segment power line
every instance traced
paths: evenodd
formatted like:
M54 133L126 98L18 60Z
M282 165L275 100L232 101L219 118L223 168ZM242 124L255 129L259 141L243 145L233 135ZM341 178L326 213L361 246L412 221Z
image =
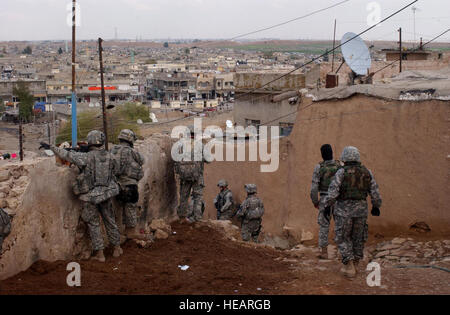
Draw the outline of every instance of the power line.
M302 16L294 18L284 22L280 23L254 31L240 35L234 37L228 40L230 41L243 37L257 33L265 31L281 26L288 24L292 22L306 18L316 14L327 10L341 5L345 3L350 1L351 0L346 0L335 4L322 9L317 10Z
M280 23L254 31L239 35L235 36L231 38L220 41L223 42L232 41L246 36L249 35L261 32L275 28L284 25L288 24L292 22L306 18L316 14L338 6L350 1L352 0L345 0L325 8L320 9L299 17L294 18L284 22ZM211 42L207 42L203 43L200 43L198 46L204 47L209 45L213 45L213 44L217 45L217 43Z
M432 39L422 45L422 47L423 47L434 41L444 35L448 32L450 31L450 28L448 29L442 33L436 36ZM400 58L399 58L395 60L382 68L374 72L373 75L374 75L379 72L391 66L398 61L400 61ZM411 50L407 51L409 52L413 52L421 49L420 48L419 46L418 48Z
M313 106L316 102L312 102L307 105L303 107L299 108L293 112L287 114L276 118L272 120L258 125L258 126L262 126L267 125L273 122L286 117L290 116L299 112L309 107ZM424 44L421 46L424 46L432 42L445 34L450 31L450 28L435 37ZM378 70L371 75L373 75L377 73L391 65L398 61L399 60L395 60L395 61L391 63L379 70ZM340 93L341 91L339 90L332 94L328 96L331 97ZM419 48L412 50L419 50Z
M419 0L416 0L398 10L387 17L356 35L344 42L334 48L330 51L328 51L319 56L312 59L309 62L305 63L298 67L284 74L279 77L264 84L261 87L252 89L248 92L242 94L235 98L236 99L240 98L246 95L250 94L271 84L281 79L298 70L303 68L308 65L325 56L341 47L347 43L362 35L381 24L387 20L401 12L412 5Z

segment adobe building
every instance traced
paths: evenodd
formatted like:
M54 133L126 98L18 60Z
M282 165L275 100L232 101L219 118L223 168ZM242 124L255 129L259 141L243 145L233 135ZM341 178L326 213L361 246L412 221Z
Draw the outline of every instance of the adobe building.
M300 90L305 88L309 82L314 82L318 80L320 73L319 66L315 66L313 70L306 73L294 72L278 79L284 73L278 72L241 72L235 73L234 78L236 101L234 107L234 121L236 125L245 127L254 126L258 129L259 125L268 123L269 126L280 126L280 135L288 135L292 129L295 122L295 113L301 101L301 95Z

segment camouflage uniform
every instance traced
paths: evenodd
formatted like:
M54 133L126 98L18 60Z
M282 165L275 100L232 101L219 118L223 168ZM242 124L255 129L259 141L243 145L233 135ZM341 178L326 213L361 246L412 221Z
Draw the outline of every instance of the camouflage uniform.
M183 161L175 162L175 173L179 175L180 179L180 202L177 213L180 218L187 218L192 221L198 221L202 219L204 210L203 192L204 186L205 188L203 175L204 171L204 164L206 161L201 153L200 157L195 156L194 149L188 154L190 158L183 159ZM189 196L191 195L193 206L189 208ZM201 151L203 154L203 146L202 147Z
M75 165L80 169L80 173L73 187L74 192L83 203L81 216L83 220L87 225L91 239L92 245L94 251L103 250L104 246L100 225L99 214L102 216L108 238L111 244L115 246L120 246L120 237L119 230L115 221L115 216L114 211L111 205L111 199L119 194L119 187L115 180L115 176L119 169L117 162L111 154L100 147L90 146L88 153L74 152L61 149L52 145L51 150L62 159ZM102 135L104 140L104 135L95 130L88 135L88 142L92 133L96 136Z
M138 208L137 203L139 199L138 183L144 176L142 166L145 163L144 158L140 153L133 149L133 144L136 139L135 134L130 130L122 130L119 136L120 144L113 147L111 152L116 159L119 165L119 170L117 180L120 187L120 193L116 198L122 209L123 213L123 223L128 228L133 228L137 226L138 220Z
M323 201L323 206L331 206L336 202L334 209L335 225L336 242L342 257L342 261L345 265L350 261L360 261L363 257L364 245L368 236L368 226L367 224L368 212L367 196L370 195L372 204L375 209L381 207L382 201L380 196L379 189L372 172L361 164L358 150L353 147L345 148L341 158L345 165L336 174Z
M318 221L319 227L319 248L326 248L328 245L328 238L330 222L333 209L331 209L330 213L326 213L325 208L320 203L319 194L321 199L327 194L330 183L335 174L341 166L339 161L329 160L321 163L317 165L314 169L312 180L311 190L310 195L312 201L314 205L319 207Z
M11 219L9 215L4 210L0 208L0 256L2 252L2 247L4 239L10 234L11 228Z
M248 197L245 199L236 215L237 217L242 219L242 224L241 231L242 239L247 242L252 239L254 242L258 242L258 238L261 231L262 216L264 215L264 206L262 200L256 196L256 185L252 184L246 184L245 187L248 193Z
M218 185L220 187L224 187L224 189L218 194L214 200L214 203L216 207L217 211L217 219L220 220L231 220L234 214L234 203L232 193L227 187L228 186L226 182L227 181L221 180Z

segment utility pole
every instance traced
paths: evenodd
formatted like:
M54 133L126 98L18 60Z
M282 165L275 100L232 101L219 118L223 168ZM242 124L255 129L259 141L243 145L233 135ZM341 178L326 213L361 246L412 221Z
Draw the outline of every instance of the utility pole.
M107 126L106 105L105 95L104 82L104 75L103 62L102 51L103 53L102 44L103 40L100 38L98 39L99 49L99 61L100 65L101 83L101 94L102 102L103 122L103 127L106 140L105 143L105 149L108 150L108 133Z
M76 85L76 68L75 63L76 65L76 0L73 0L72 7L72 148L76 148L78 144L77 133L77 106Z
M334 66L335 52L335 46L336 30L336 25L337 21L335 18L334 29L333 46L332 64L332 68L331 72L335 71L334 70Z
M402 28L400 27L398 31L399 31L399 54L400 56L399 69L400 74L402 71Z
M49 123L48 121L47 125L48 139L48 143L51 144L52 144L51 137L51 136L50 121Z
M23 134L22 119L19 113L19 151L20 161L23 161L24 156L23 149ZM20 114L20 109L19 112Z

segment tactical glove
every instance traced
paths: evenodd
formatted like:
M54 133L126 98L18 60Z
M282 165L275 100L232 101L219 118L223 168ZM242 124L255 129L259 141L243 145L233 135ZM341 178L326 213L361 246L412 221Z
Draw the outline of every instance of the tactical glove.
M379 208L375 207L373 207L371 212L372 216L378 216L376 217L380 216L381 213Z
M42 148L46 150L50 150L50 145L48 143L44 142L40 142L40 146L41 145L39 149L43 149Z

